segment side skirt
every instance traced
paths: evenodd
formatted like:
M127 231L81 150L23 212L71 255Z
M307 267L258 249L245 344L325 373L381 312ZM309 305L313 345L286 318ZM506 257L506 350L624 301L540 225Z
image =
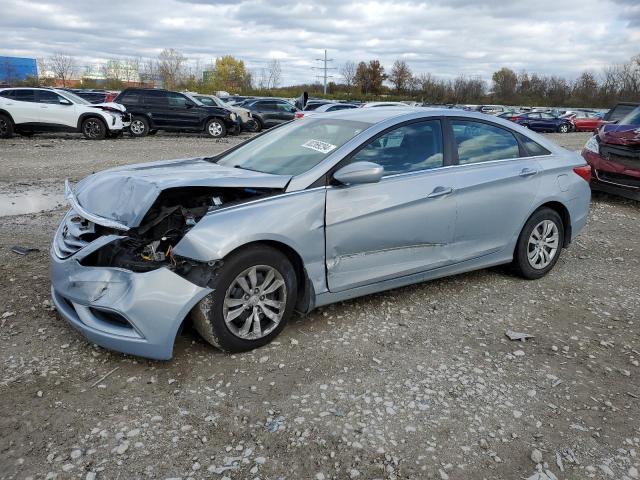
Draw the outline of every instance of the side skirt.
M383 291L401 287L426 281L499 265L510 263L513 258L511 254L505 254L505 250L452 265L410 275L392 279L343 291L333 293L329 292L319 294L316 296L315 307L321 306Z

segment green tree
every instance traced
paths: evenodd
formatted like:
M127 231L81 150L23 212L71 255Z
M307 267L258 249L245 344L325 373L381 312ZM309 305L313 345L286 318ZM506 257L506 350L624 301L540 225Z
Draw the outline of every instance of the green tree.
M492 77L493 83L493 93L496 100L497 101L505 103L509 103L513 101L515 97L518 80L517 74L509 68L504 67L494 73Z
M229 54L216 59L212 75L207 80L207 88L212 91L222 90L235 93L245 91L251 89L251 76L247 71L244 62L235 58Z

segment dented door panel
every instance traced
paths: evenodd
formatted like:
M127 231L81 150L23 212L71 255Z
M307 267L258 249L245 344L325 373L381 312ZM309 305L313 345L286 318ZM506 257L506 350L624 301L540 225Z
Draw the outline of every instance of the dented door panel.
M455 192L430 199L430 194L440 188L446 188L452 180L446 169L388 177L378 183L346 187L335 187L327 190L326 223L327 275L329 291L338 291L443 266L451 263L450 247L453 240L456 211Z

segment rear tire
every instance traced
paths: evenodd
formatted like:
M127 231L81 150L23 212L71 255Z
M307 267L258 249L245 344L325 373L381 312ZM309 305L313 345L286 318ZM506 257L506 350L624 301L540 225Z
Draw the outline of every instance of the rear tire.
M549 208L543 207L534 212L524 226L518 239L512 264L515 273L526 279L538 279L547 274L555 265L559 259L564 242L564 226L561 218L556 211Z
M0 114L0 138L6 138L4 139L12 138L14 134L13 122L12 122L11 118L4 114Z
M208 343L224 351L237 352L255 349L267 344L281 332L292 314L297 299L297 281L295 271L291 263L283 253L271 247L258 245L241 250L227 258L213 281L213 291L196 305L191 314L195 328Z
M567 124L563 124L558 127L558 132L561 133L568 133L569 131L569 127Z
M89 140L101 140L105 138L107 134L107 128L104 122L100 119L96 117L90 117L83 120L81 127L82 132L85 138Z
M143 137L149 134L150 130L149 122L145 117L141 116L134 116L131 121L129 129L130 133L134 137Z

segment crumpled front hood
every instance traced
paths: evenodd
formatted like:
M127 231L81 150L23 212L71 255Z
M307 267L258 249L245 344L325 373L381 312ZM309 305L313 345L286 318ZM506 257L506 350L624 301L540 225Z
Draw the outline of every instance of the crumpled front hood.
M212 187L263 188L284 189L292 177L281 176L221 166L199 158L189 159L154 162L118 167L88 176L77 184L73 192L77 203L85 210L96 216L115 221L130 228L138 226L162 190L179 187Z
M612 144L630 146L636 146L640 145L640 126L636 125L626 125L609 124L602 126L598 133L600 140L605 143Z
M88 107L92 107L101 109L106 110L114 110L122 112L126 112L126 107L123 105L118 103L110 102L105 102L107 103L102 103L87 105Z

